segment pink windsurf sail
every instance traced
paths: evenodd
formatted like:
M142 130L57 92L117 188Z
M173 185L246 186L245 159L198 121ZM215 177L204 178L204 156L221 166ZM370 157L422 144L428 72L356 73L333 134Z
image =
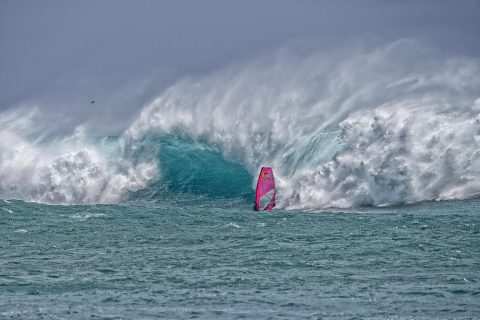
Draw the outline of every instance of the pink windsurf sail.
M256 211L263 210L271 210L275 206L275 202L276 194L274 177L272 169L269 167L262 167L258 178L256 190L255 200L255 204L254 208Z

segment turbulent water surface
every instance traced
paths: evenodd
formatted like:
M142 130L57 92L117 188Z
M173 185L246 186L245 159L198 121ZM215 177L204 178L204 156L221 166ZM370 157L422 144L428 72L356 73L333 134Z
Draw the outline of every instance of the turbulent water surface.
M477 318L480 313L480 252L480 204L478 200L431 203L389 208L368 208L342 211L330 210L313 213L290 211L252 212L249 203L241 199L207 201L203 199L177 198L168 205L134 202L122 205L72 206L52 206L14 201L1 201L0 206L0 317L7 319L74 319L97 318L131 319L164 317L169 318L265 318L284 319L299 318L458 319Z

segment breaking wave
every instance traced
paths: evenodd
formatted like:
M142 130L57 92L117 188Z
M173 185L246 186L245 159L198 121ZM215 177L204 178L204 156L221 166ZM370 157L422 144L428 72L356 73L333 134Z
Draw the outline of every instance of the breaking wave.
M3 114L0 118L0 197L52 203L100 203L119 202L134 194L157 196L160 191L206 194L211 196L248 195L254 184L253 178L262 165L272 166L278 181L279 206L288 209L309 209L371 205L390 205L429 200L462 199L479 196L480 189L480 61L474 58L462 57L446 57L411 40L402 40L378 49L303 55L293 54L286 50L240 65L232 66L206 76L189 78L172 85L142 110L136 121L119 138L91 139L80 128L72 136L47 142L32 131L31 117Z
M92 139L87 136L83 128L78 127L72 135L54 139L46 139L38 127L38 109L21 115L17 112L1 115L0 124L0 197L4 199L17 199L56 204L80 204L113 203L120 201L125 194L144 188L157 174L156 162L145 159L137 161L131 157L126 157L117 138Z

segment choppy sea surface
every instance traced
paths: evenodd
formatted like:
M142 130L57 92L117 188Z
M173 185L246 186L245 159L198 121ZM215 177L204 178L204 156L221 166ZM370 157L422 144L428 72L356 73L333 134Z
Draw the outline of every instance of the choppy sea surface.
M480 319L480 200L428 202L407 206L302 212L290 211L252 212L249 201L239 198L208 200L177 199L165 202L130 202L120 205L47 205L11 200L0 200L0 319L152 319L159 318L192 319L320 319L324 318L355 319Z

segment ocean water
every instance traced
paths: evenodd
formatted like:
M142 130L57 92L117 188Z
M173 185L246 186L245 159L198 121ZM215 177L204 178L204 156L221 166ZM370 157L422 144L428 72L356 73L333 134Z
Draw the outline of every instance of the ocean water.
M251 203L242 198L209 200L193 199L176 199L167 204L130 202L120 205L91 205L55 206L15 201L0 201L0 319L147 319L164 318L187 319L318 319L327 318L352 319L480 319L480 200L437 202L382 208L364 208L310 212L290 211L252 212Z
M78 319L221 318L300 319L332 318L349 319L480 319L480 214L480 61L478 57L446 56L415 41L404 39L370 50L353 50L339 54L332 52L289 53L288 50L225 67L207 75L187 77L157 92L147 92L153 99L138 109L138 115L125 130L114 136L103 136L89 122L72 128L53 114L46 114L40 101L32 101L0 112L0 319ZM262 166L273 167L277 190L277 205L272 212L252 212L255 178Z

